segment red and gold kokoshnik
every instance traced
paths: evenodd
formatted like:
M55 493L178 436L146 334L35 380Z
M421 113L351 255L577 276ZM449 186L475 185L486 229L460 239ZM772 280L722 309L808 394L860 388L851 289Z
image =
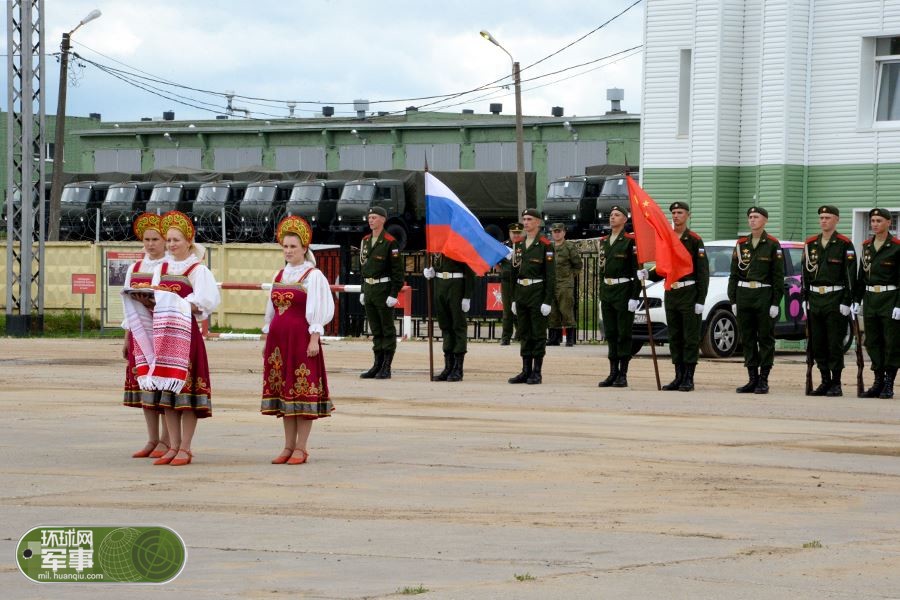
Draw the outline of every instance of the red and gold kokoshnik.
M145 212L137 217L133 223L133 230L138 240L142 240L144 233L148 230L155 230L164 236L161 226L161 218L156 214Z
M285 216L279 223L276 229L276 238L279 244L283 242L283 239L286 234L294 234L298 236L303 247L308 248L311 240L312 234L310 226L306 220L300 217L294 216Z
M174 228L179 230L189 242L193 240L195 233L194 227L189 217L180 211L170 211L161 216L161 231L165 234L169 229Z

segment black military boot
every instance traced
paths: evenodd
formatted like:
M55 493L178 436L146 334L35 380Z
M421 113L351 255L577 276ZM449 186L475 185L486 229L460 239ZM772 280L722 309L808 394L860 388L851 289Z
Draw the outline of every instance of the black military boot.
M878 397L883 399L893 398L894 394L894 390L893 387L898 368L893 368L889 368L885 370L884 381L882 389Z
M771 366L767 366L765 367L761 367L759 376L756 388L753 390L755 394L766 394L769 392L768 377L771 370Z
M694 391L694 375L696 367L696 363L688 363L683 365L684 372L684 376L678 390L684 392Z
M829 397L838 397L843 395L842 391L841 374L843 369L836 369L831 372L831 384L825 395Z
M813 396L825 396L831 387L832 383L831 372L827 369L819 369L821 376L821 381L820 385L810 392L808 395Z
M566 329L566 346L571 347L575 345L576 331L576 327L570 327Z
M874 398L879 397L884 386L885 376L885 370L874 370L874 380L872 386L864 392L862 397L869 398Z
M453 369L454 365L454 358L453 354L449 352L444 352L444 368L439 374L434 376L434 381L447 381L450 374Z
M543 360L543 357L534 357L533 362L533 366L532 371L530 375L527 379L526 383L530 385L538 384L542 384L542 376L541 372Z
M506 346L510 345L510 339L507 337L502 337L500 341L500 345L502 346Z
M546 345L549 346L559 346L561 341L562 334L562 330L558 328L549 329L548 339Z
M618 361L613 359L609 359L610 367L610 372L607 378L598 383L598 387L608 387L612 386L618 375L619 366L618 365Z
M465 353L459 353L452 355L452 359L453 364L452 369L447 378L446 381L451 382L463 381L463 369Z
M394 356L394 352L389 351L384 353L384 358L382 363L381 368L375 376L376 379L391 379L391 369L392 361Z
M368 370L360 374L360 378L369 379L374 378L380 370L384 359L384 353L380 352L374 352L374 362L372 367Z
M508 383L513 384L519 384L526 383L532 372L532 356L522 356L522 371L514 377L508 379Z
M740 387L736 388L736 393L753 393L756 389L759 378L757 367L747 367L748 374L749 378L748 383Z
M627 359L620 359L619 364L619 368L617 376L613 383L613 387L628 387L627 376L628 366L630 359L626 358Z
M675 373L675 377L670 383L663 385L661 389L667 391L671 391L678 390L683 380L685 373L685 363L674 363Z

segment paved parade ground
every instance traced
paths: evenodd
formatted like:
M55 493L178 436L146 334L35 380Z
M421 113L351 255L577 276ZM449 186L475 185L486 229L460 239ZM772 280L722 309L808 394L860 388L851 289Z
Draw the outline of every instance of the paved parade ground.
M695 598L822 599L900 598L900 400L856 399L848 368L843 398L803 397L803 354L778 353L768 396L732 392L747 376L738 360L699 363L695 393L656 392L649 356L631 362L630 389L596 388L607 369L604 345L550 348L540 386L506 384L520 366L517 346L472 343L463 383L427 383L427 343L401 342L389 382L358 379L372 359L367 341L329 342L324 351L336 413L313 426L308 465L269 465L283 445L280 421L258 414L261 373L261 342L209 342L214 417L200 422L194 442L195 462L187 467L152 466L150 460L129 458L146 440L141 413L121 406L121 340L1 339L0 348L0 406L4 419L2 439L2 597L7 598L400 598L427 589L419 598L582 599L611 598ZM15 544L26 531L38 525L166 525L179 533L188 547L187 565L177 580L161 586L37 585L26 580L15 567ZM663 363L664 384L671 378L671 364Z

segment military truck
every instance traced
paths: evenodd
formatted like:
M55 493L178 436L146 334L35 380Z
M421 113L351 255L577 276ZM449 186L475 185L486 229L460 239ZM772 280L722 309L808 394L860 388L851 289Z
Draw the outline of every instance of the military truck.
M330 230L338 236L337 242L347 240L351 243L358 243L360 237L369 231L367 220L368 209L373 206L382 206L389 213L385 230L397 239L401 248L424 249L425 205L424 171L390 170L380 172L378 178L365 178L347 182L337 204L337 218ZM438 172L432 171L433 175L446 184L478 218L485 230L498 240L504 239L506 227L511 222L518 220L516 172L469 171L461 170ZM536 173L530 172L526 174L526 206L535 207Z
M337 213L337 204L346 183L345 179L319 179L295 183L285 208L287 215L294 215L304 218L310 224L313 234L313 241L317 243L327 243L331 237L331 229Z
M234 241L237 236L237 232L240 221L239 206L244 197L248 182L220 180L220 181L202 183L193 204L191 213L195 228L197 239L202 242L211 242Z
M554 223L560 222L566 225L567 237L571 239L575 238L594 237L604 232L601 223L603 216L607 216L606 227L608 231L608 215L603 215L598 206L601 190L606 177L601 175L580 175L559 178L550 182L542 210L546 227Z
M237 241L248 242L269 242L274 241L274 232L275 226L285 214L285 207L297 181L293 180L278 181L274 180L268 180L248 184L245 194L239 205L239 221L236 227L236 235Z
M101 239L110 240L133 240L134 236L132 224L136 216L145 211L147 203L156 184L152 182L128 181L110 185L100 209L101 213Z
M198 194L201 183L196 181L174 181L155 184L146 207L146 211L160 215L173 210L178 210L188 215L191 211L195 200Z
M108 190L112 183L108 181L81 181L66 184L63 189L60 200L60 224L59 231L61 240L73 240L94 239L98 237L99 212Z

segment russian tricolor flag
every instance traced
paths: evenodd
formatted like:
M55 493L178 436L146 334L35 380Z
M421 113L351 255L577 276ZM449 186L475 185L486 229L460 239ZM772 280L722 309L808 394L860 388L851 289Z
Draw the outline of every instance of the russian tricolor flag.
M489 235L483 228L477 218L450 189L430 173L425 172L426 211L426 250L431 253L441 253L452 259L466 263L476 275L482 276L510 253L509 248Z

